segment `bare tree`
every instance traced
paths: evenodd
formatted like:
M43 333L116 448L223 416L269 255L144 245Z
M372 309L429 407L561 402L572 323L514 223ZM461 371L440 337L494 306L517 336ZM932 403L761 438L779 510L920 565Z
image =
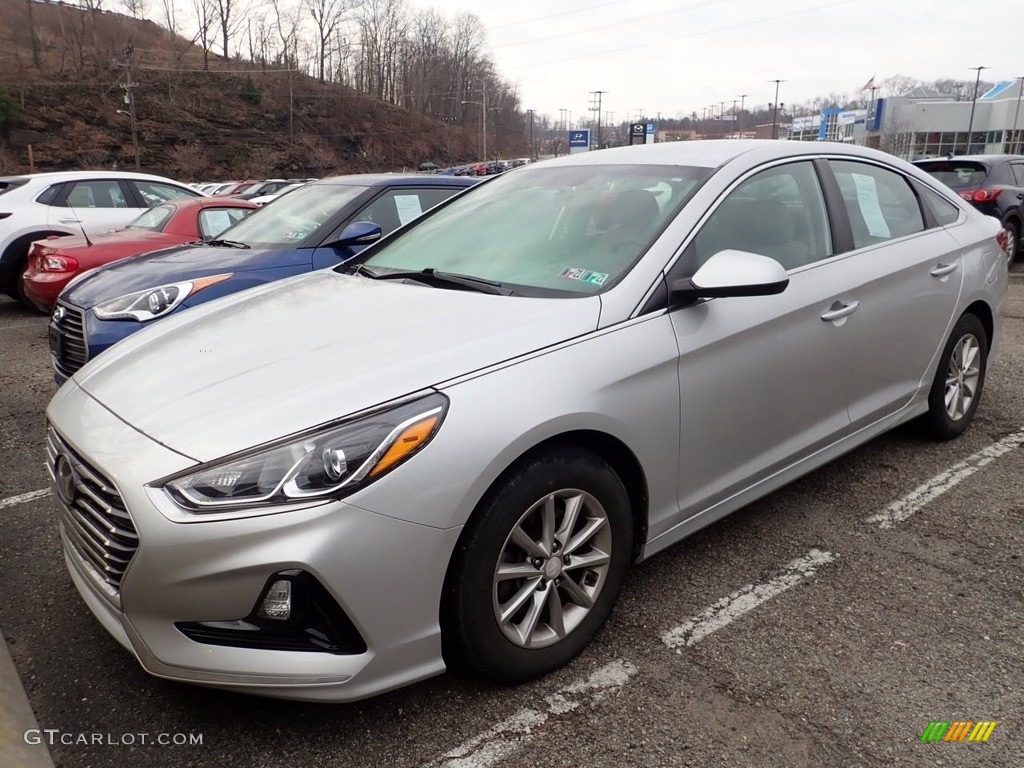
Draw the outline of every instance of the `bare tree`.
M397 80L396 76L398 59L405 38L408 14L404 0L366 0L356 14L361 43L360 89L379 99L396 103L397 89Z
M217 0L192 0L197 25L196 40L201 44L203 55L203 69L209 69L209 57L212 52L213 39L215 32L215 26L218 11L216 5Z
M888 115L884 119L880 136L878 149L904 159L912 159L914 122L910 116L897 107L889 111Z
M217 25L221 39L222 54L224 61L229 59L229 42L237 32L248 11L244 0L213 0Z
M132 17L138 19L145 17L146 9L146 0L121 0L125 8Z
M921 84L916 78L898 74L884 79L881 83L881 89L884 94L888 96L901 96Z
M331 43L336 33L343 21L346 13L350 8L350 0L303 0L305 7L313 19L317 36L317 55L318 77L321 83L325 82L325 69Z

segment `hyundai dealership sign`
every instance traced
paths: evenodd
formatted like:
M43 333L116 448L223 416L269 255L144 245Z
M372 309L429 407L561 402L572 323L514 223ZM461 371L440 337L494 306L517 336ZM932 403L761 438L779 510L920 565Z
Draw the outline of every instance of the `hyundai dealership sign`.
M590 129L573 129L568 132L568 142L570 150L570 154L574 154L589 151L590 147Z

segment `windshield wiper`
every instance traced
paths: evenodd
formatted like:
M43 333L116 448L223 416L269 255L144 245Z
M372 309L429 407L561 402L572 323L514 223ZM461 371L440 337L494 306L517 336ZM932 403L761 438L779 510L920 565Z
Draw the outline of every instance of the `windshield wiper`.
M238 241L223 239L212 239L214 240L209 240L204 243L206 245L221 247L228 247L244 249L249 249L252 247L245 243Z
M362 274L373 279L392 280L409 279L429 285L442 288L455 287L463 288L483 293L508 296L513 295L513 290L496 281L489 280L485 278L441 271L431 267L420 270L397 270L381 271L363 264L359 264L352 274Z

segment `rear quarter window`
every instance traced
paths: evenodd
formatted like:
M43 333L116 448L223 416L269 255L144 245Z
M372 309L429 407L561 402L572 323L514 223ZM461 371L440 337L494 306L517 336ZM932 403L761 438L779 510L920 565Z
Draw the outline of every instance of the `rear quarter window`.
M7 178L5 179L0 179L0 195L18 188L24 185L29 180L22 178Z

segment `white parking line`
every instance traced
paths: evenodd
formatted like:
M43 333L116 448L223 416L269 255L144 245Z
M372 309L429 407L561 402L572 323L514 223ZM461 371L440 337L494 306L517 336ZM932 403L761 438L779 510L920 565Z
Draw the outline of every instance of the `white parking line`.
M564 714L587 704L593 705L611 693L619 690L638 670L629 662L620 660L609 663L597 670L588 677L577 681L545 697L546 708L542 709L524 708L479 735L468 740L438 759L427 764L428 768L486 768L494 765L520 749L552 715Z
M883 529L888 529L910 517L926 505L996 459L1014 450L1024 444L1024 428L979 451L932 478L909 493L894 502L882 512L867 518L867 522L876 523Z
M51 489L40 489L4 499L0 499L0 508L27 502L32 500L50 495Z
M684 623L670 630L662 636L662 640L669 648L681 653L683 648L691 646L767 601L781 594L805 579L815 575L817 567L833 562L837 555L813 548L808 554L789 563L783 574L763 584L745 586L725 597Z

